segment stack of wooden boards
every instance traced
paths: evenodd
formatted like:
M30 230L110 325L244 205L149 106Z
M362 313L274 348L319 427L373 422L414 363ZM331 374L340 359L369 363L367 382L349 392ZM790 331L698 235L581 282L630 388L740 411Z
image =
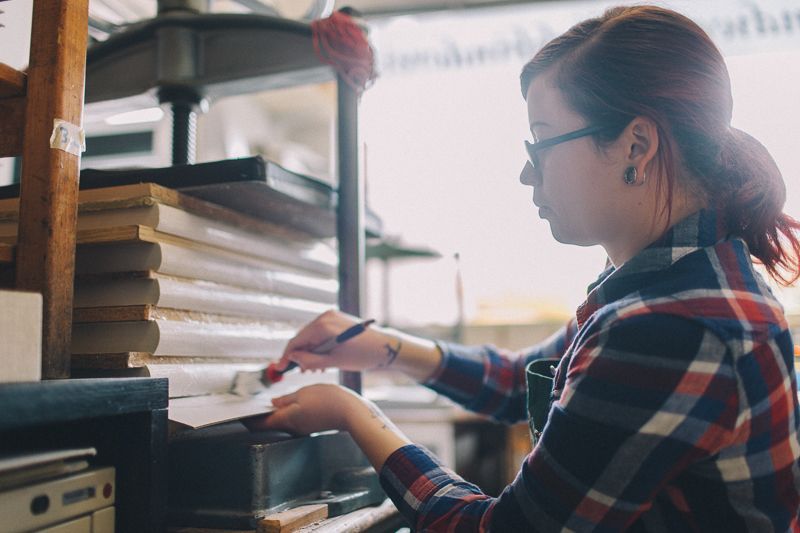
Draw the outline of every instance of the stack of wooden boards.
M338 262L334 239L254 217L153 183L132 184L80 190L79 203L72 347L72 369L127 369L153 364L180 364L264 362L279 357L286 342L302 324L338 303ZM11 246L16 242L18 198L0 199L0 266L6 286L13 282Z

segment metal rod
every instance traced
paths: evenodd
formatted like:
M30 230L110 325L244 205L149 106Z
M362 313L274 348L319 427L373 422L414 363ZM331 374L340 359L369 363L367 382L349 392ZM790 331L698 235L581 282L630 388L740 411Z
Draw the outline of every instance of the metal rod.
M340 281L339 304L342 311L360 317L362 310L363 276L365 261L365 197L364 184L358 172L358 95L341 77L337 75L337 141L338 193L337 232L339 252L339 277ZM340 381L345 386L357 392L361 392L361 374L357 372L342 372Z
M177 102L172 104L172 165L176 165L193 164L195 161L196 147L196 113L193 104L186 102Z
M387 326L391 326L390 308L391 304L390 299L390 259L386 257L382 259L382 299L381 297L383 311L382 315L382 325Z

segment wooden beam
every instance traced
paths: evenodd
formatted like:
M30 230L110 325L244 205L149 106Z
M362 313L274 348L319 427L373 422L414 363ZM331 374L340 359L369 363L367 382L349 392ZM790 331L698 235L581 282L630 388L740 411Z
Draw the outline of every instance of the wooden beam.
M26 74L15 69L4 63L0 63L0 98L24 96L26 84Z
M80 153L50 146L56 118L65 121L68 137L75 138L69 130L82 128L88 18L88 0L35 0L33 4L30 58L28 72L27 95L20 198L19 242L17 249L16 285L19 289L40 292L43 296L42 375L44 379L69 377L74 265Z
M23 145L24 123L26 107L26 102L24 97L13 97L0 99L0 130L0 157L9 157L21 155Z

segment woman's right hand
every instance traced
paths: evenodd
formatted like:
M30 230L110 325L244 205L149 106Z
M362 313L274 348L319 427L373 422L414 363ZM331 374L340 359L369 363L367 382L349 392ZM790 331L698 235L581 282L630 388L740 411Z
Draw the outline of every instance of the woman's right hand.
M294 338L289 341L280 360L276 364L277 370L284 370L293 360L304 370L321 369L333 367L348 371L360 371L379 368L390 368L399 370L419 381L423 381L433 374L441 362L441 354L435 344L431 341L419 338L388 328L370 326L362 333L338 345L326 354L313 354L314 348L335 337L354 325L362 321L359 318L339 311L329 310L320 315L300 330Z
M362 333L338 345L326 354L314 354L313 349L362 321L358 318L335 310L328 310L303 327L288 343L280 360L277 364L277 369L282 370L292 361L296 362L302 370L319 369L333 367L350 371L359 371L379 367L387 363L387 345L396 346L398 341L379 327L370 326Z

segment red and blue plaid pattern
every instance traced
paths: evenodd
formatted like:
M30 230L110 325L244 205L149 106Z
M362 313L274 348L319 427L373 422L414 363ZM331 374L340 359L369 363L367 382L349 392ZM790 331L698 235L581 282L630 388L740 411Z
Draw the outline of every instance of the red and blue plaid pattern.
M423 448L409 444L390 455L381 472L382 485L403 514L419 531L797 531L800 488L798 429L799 417L791 337L781 307L754 268L745 243L737 238L727 238L713 211L701 211L677 224L661 238L620 268L608 268L591 287L587 299L571 322L550 340L521 355L507 354L489 346L469 348L443 344L443 365L427 385L467 408L501 421L516 422L525 418L525 364L534 357L560 356L549 419L538 444L525 460L515 481L497 498L491 498L443 467Z

